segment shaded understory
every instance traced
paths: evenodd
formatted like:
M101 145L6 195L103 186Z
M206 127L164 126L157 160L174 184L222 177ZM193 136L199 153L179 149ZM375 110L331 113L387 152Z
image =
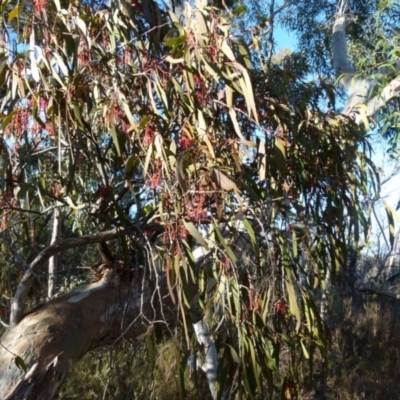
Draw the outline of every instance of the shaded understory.
M303 386L299 388L299 399L336 399L351 400L358 399L379 400L383 399L392 400L398 399L400 388L400 381L397 367L400 362L400 303L395 300L355 294L352 299L340 291L331 291L331 319L332 343L329 359L329 371L324 383L324 368L316 362L312 380L310 378L307 360L300 367L300 374L303 378ZM200 373L190 373L187 368L182 373L179 352L186 350L173 337L175 333L179 337L179 331L166 335L161 335L154 355L149 353L149 343L145 341L125 342L87 355L81 362L76 365L58 395L58 399L88 399L111 399L115 400L132 399L153 399L170 400L183 398L206 400L210 398L205 378ZM184 392L179 380L184 379L185 385ZM281 398L278 393L275 398Z

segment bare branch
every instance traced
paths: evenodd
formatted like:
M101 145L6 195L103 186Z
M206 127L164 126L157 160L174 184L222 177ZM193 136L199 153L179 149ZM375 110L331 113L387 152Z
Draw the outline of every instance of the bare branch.
M57 282L58 268L58 256L52 256L49 260L48 273L49 271L48 282L48 297L51 298L54 296L55 291ZM56 243L60 238L62 221L61 220L62 214L60 208L56 208L54 211L53 222L53 230L52 234L51 243L52 244Z
M383 296L391 298L398 300L400 299L400 294L396 294L381 290L366 286L362 286L362 287L357 288L357 290L363 293L373 295Z

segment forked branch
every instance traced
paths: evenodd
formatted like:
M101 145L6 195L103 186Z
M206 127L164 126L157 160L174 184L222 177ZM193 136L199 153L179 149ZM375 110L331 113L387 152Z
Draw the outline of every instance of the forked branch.
M91 244L95 244L115 239L120 235L127 234L128 230L124 228L116 228L111 230L83 236L76 238L71 238L55 242L46 248L34 259L25 272L16 290L11 307L10 326L12 327L18 324L21 320L23 316L25 302L30 288L38 271L48 262L50 258L69 249L87 246Z
M338 5L338 9L333 27L332 47L333 55L333 64L336 77L338 81L348 92L348 98L342 113L344 115L353 117L358 125L366 121L366 118L374 116L384 107L400 94L400 80L398 77L400 70L400 60L393 60L392 65L388 67L379 68L371 73L370 77L359 77L353 66L349 60L347 48L346 28L352 18L348 8L346 0L341 0Z

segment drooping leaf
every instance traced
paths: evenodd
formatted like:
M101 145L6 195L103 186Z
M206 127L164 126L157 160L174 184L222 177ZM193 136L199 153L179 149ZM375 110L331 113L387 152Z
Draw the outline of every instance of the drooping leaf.
M388 218L389 228L389 239L392 250L393 249L395 238L395 233L396 235L395 228L395 224L394 222L396 219L397 223L400 223L400 218L397 212L386 202L384 202L384 204L386 212Z
M237 193L241 193L235 182L222 172L215 168L210 169L210 176L213 182L216 184L217 188L227 191L231 191L232 190Z
M20 356L16 356L15 359L15 363L18 368L22 370L26 373L27 371L27 367L24 361Z
M297 332L300 328L301 324L301 316L296 297L293 284L290 281L286 280L285 282L288 295L289 303L289 308L290 312L296 319L296 328Z
M203 246L208 252L209 248L204 238L203 237L193 224L190 222L183 220L183 223L185 227L191 236L202 246Z
M281 174L284 175L286 172L286 151L284 143L280 138L275 138L275 152L277 165Z
M23 10L23 6L22 5L18 5L20 6L16 6L13 10L11 10L8 16L8 22L12 22L14 20L12 19L18 18L20 14Z
M221 243L229 258L235 263L237 262L237 258L236 256L229 245L226 242L223 236L216 223L214 223L214 230L216 234L218 242Z

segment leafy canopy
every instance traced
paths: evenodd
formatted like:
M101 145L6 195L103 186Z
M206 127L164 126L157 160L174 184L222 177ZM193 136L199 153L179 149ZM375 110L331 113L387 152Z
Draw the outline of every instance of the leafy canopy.
M330 83L305 81L306 69L272 66L266 72L258 67L256 49L250 50L243 39L233 35L223 13L199 0L193 8L187 3L180 19L150 1L113 1L105 8L82 1L38 0L30 2L3 1L0 6L2 22L18 45L4 50L0 57L1 115L2 132L0 151L4 172L0 182L1 228L9 242L18 237L23 258L38 253L39 229L45 227L55 207L60 208L74 235L120 226L135 228L131 238L119 238L119 253L127 259L132 253L140 255L140 260L167 279L171 296L181 310L181 323L188 342L181 359L191 351L189 323L205 315L222 354L219 380L221 393L231 385L251 398L264 395L281 385L287 396L296 395L297 365L312 356L316 345L324 357L330 338L314 304L316 291L323 286L327 267L335 275L346 263L350 243L357 242L368 225L361 204L371 179L379 191L379 177L367 156L368 144L365 134L348 119L320 110L321 98L335 98ZM192 301L191 283L195 284L199 295L196 305ZM203 263L198 262L199 249L210 254ZM214 290L208 291L206 281L214 279Z

